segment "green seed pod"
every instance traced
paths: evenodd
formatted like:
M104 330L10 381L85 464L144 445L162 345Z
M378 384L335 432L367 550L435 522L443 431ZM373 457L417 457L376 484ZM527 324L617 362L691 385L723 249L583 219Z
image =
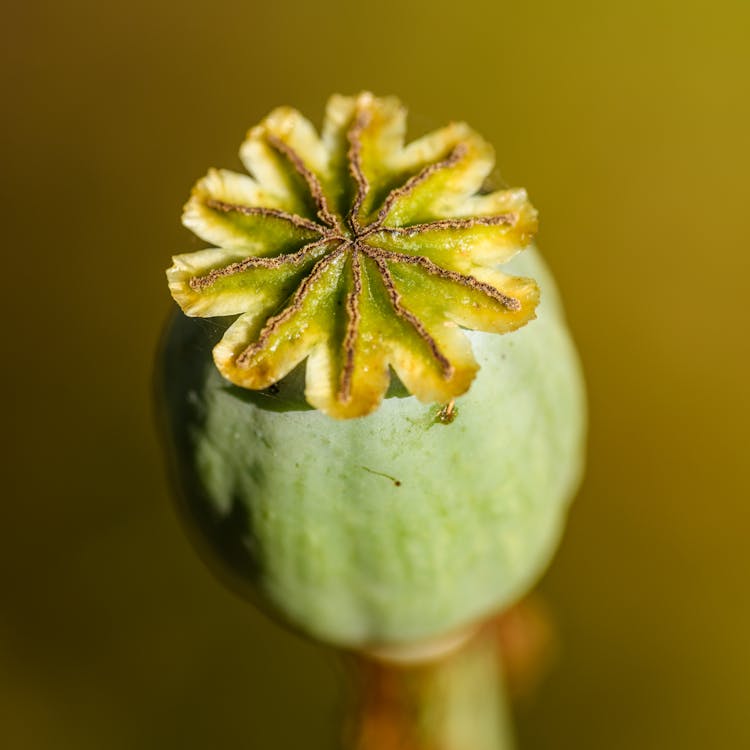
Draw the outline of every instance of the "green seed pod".
M172 294L188 316L212 317L210 322L177 315L165 338L163 389L174 463L188 515L205 546L247 594L302 631L333 644L363 649L420 641L451 632L507 606L533 583L553 552L581 469L584 402L580 372L552 280L534 248L528 248L536 228L536 214L521 189L486 192L482 187L494 163L492 148L467 126L456 123L404 146L405 112L395 99L332 97L321 136L294 110L277 110L250 132L240 152L251 176L215 171L199 182L185 210L184 223L217 247L176 257L168 273Z

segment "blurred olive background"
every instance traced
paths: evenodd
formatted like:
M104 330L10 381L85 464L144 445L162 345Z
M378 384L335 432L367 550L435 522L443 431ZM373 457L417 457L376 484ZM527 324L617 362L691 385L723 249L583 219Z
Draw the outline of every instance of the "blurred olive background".
M526 186L541 213L540 245L559 280L586 371L590 397L589 466L561 551L541 586L559 629L560 655L540 691L517 712L521 748L750 748L750 611L749 346L750 4L745 0L636 0L621 2L347 2L86 2L5 3L2 28L2 201L4 221L3 430L4 483L0 553L0 745L12 749L333 748L340 702L339 667L329 653L277 628L218 584L189 545L171 504L154 417L152 370L161 327L172 306L163 276L172 254L201 247L178 221L192 183L210 166L240 167L236 151L246 129L277 104L291 103L319 123L329 92L397 93L410 107L415 132L464 118L495 143L503 179Z

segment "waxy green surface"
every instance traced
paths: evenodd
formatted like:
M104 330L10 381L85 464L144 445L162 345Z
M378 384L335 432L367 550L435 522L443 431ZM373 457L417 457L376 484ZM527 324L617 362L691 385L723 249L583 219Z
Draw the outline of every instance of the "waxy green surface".
M279 107L249 133L239 152L249 175L213 169L196 186L184 212L183 223L214 248L176 256L168 274L171 293L189 317L238 316L212 352L217 366L226 379L247 389L262 390L282 379L305 360L305 397L310 404L336 419L359 417L377 410L395 372L402 385L423 402L444 403L468 391L478 367L462 328L501 333L518 329L534 317L539 291L533 279L507 275L497 268L529 244L536 230L536 213L522 189L488 190L485 183L494 165L494 149L467 125L457 122L405 144L406 111L397 99L363 93L355 97L333 96L328 103L321 135L296 110Z
M385 399L380 409L364 419L335 420L305 405L299 369L272 391L255 393L229 384L212 365L210 350L224 329L216 323L177 316L167 335L164 362L164 391L185 511L205 552L231 575L244 594L263 602L269 611L302 631L333 644L356 647L407 642L445 633L505 607L534 583L556 547L569 499L578 482L582 460L585 407L581 375L553 283L536 251L531 250L512 261L512 271L537 278L543 293L537 320L510 336L470 333L471 342L481 369L469 393L456 400L457 416L447 425L437 420L438 408L411 397Z

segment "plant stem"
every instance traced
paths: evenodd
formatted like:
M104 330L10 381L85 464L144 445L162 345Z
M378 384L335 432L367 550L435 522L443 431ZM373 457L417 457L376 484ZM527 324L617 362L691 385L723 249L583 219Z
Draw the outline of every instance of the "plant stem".
M433 660L416 663L395 663L363 656L356 657L360 688L360 702L352 735L345 750L512 750L513 744L509 713L506 705L502 681L499 647L495 628L488 624L460 647Z

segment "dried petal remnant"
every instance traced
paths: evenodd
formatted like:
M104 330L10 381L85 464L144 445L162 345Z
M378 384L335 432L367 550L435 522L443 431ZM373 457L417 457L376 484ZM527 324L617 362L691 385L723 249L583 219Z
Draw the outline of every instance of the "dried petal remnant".
M536 213L521 188L482 194L482 186L495 161L490 146L466 125L457 122L405 145L405 111L398 100L364 93L356 97L331 97L321 137L297 111L280 107L249 132L240 152L250 175L214 169L197 184L183 214L184 224L216 247L177 256L167 273L171 292L187 316L240 315L213 351L220 373L237 385L256 389L269 387L307 358L306 397L310 404L336 419L363 416L378 407L388 387L391 368L411 392L425 402L448 403L468 389L478 368L461 327L501 333L515 329L533 319L539 291L532 280L505 275L495 268L529 244L536 230Z

